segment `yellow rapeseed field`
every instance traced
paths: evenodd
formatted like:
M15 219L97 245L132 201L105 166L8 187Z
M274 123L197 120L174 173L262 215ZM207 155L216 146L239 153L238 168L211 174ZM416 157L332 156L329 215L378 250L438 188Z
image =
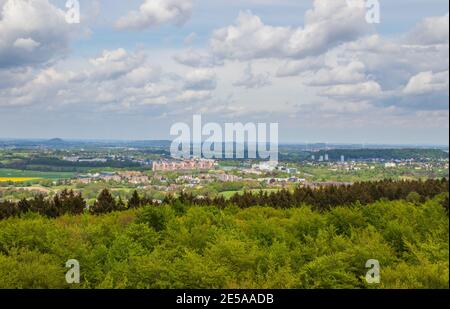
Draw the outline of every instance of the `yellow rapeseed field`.
M37 180L40 178L21 177L0 177L0 182L23 182Z

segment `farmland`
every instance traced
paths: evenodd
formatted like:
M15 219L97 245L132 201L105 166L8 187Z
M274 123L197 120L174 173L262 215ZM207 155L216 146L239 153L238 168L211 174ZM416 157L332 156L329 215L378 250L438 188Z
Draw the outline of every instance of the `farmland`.
M52 172L30 171L26 170L6 169L0 169L0 182L4 182L9 181L15 182L22 181L20 182L27 181L46 179L50 180L67 179L73 177L74 173L66 172Z
M0 177L0 182L16 182L14 183L22 182L26 182L31 181L40 180L40 178L20 177Z

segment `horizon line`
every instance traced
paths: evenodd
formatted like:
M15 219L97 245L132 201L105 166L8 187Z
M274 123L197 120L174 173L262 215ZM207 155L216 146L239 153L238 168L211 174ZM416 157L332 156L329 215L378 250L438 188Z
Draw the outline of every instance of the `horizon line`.
M366 145L367 146L412 146L421 147L428 146L449 147L449 144L435 143L400 143L387 142L383 143L377 142L326 142L322 141L312 142L296 141L298 142L286 141L282 141L277 144L282 145L312 145L323 144L349 146L347 145L356 146L362 145L364 149ZM122 142L120 143L129 142L173 142L168 139L125 139L119 138L115 139L107 138L61 138L57 137L51 138L12 138L0 137L0 141L40 141L38 142L47 141L58 140L70 142ZM230 143L234 143L237 141L217 141L215 142ZM251 142L253 143L257 143L257 141L246 141L245 143ZM186 141L187 144L190 141Z

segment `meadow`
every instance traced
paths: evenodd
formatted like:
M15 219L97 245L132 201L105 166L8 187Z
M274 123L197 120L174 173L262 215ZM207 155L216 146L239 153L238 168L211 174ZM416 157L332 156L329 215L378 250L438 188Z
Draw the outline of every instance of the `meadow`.
M44 179L52 180L67 179L71 178L75 174L68 172L51 172L31 171L27 170L7 169L0 168L0 182L5 181L26 181Z

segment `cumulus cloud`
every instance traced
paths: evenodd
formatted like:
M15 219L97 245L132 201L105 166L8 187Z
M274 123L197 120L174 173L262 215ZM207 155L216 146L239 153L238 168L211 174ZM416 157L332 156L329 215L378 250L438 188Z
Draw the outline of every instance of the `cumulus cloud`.
M302 85L317 88L317 95L327 97L336 101L354 102L364 100L376 106L397 106L407 109L433 109L446 107L442 103L448 96L448 91L437 95L442 88L449 89L442 74L431 77L429 72L439 72L448 69L448 15L426 18L418 24L406 35L406 39L398 38L388 39L374 33L373 29L365 20L365 7L363 1L344 1L325 1L315 0L313 9L306 12L304 28L277 27L264 24L260 18L249 11L241 12L235 24L215 31L210 41L211 53L216 59L244 61L263 58L274 58L285 62L276 71L276 77L292 78L297 77ZM258 80L269 80L269 75L257 78L247 69L244 77L233 86L259 85ZM417 104L418 99L412 97L414 92L421 93L421 99L428 104Z
M107 50L103 51L102 55L96 58L90 60L90 62L93 66L92 74L95 78L104 80L105 79L116 79L126 74L130 73L134 69L138 68L145 60L145 55L141 54L129 54L124 48L120 48L116 50Z
M347 64L321 68L306 78L305 84L312 86L327 86L337 84L350 84L359 83L365 81L366 77L365 66L362 62L358 61L352 61Z
M76 26L70 25L65 21L65 12L50 4L48 0L36 0L32 1L20 0L6 0L0 2L0 68L45 63L55 58L66 54L70 40L76 30Z
M301 73L306 72L313 70L318 70L324 66L325 59L322 55L317 57L310 57L300 60L288 60L283 63L278 69L276 73L277 77L290 77L298 75Z
M200 67L209 68L207 67L212 67L220 65L223 65L223 61L221 61L216 58L210 53L206 51L191 49L187 49L177 54L172 58L179 63L186 66L199 68Z
M208 100L216 86L216 75L212 70L206 69L194 70L183 77L169 72L165 72L158 66L153 65L149 62L147 54L140 52L131 52L121 48L114 50L105 50L99 55L80 65L80 69L68 70L57 65L41 68L36 68L0 70L0 81L2 86L4 79L10 81L8 87L4 87L0 87L0 106L24 106L46 104L46 108L59 108L71 105L89 105L89 108L94 110L106 107L118 110L124 110L153 105L166 105L180 103L190 103Z
M209 91L204 90L198 91L190 90L186 90L181 93L175 97L174 101L178 103L191 103L197 101L204 101L210 98L211 98L211 92Z
M72 58L68 61L55 61L66 54L73 28L64 21L64 14L44 0L0 0L0 83L0 106L23 106L49 109L126 112L155 110L162 115L197 110L222 116L262 117L275 110L281 119L294 118L297 122L316 123L325 119L332 125L338 122L364 125L390 115L392 122L411 117L411 124L422 116L428 119L448 118L448 15L423 19L410 32L387 37L374 33L372 27L365 22L365 7L348 5L346 0L316 0L312 9L306 12L303 26L273 26L249 11L241 12L235 23L212 32L208 45L191 47L195 34L187 35L184 50L180 50L169 62L164 56L155 61L144 51L133 52L124 48L100 51L87 59ZM164 24L182 24L190 15L193 1L143 1L141 8L122 17L115 25L121 29L143 29ZM10 3L27 4L18 10ZM239 88L260 89L256 91L243 91ZM181 35L200 29L190 29Z
M164 24L169 24L182 25L190 18L193 5L193 0L145 0L144 2L137 11L132 11L119 19L116 23L116 27L119 29L128 29L141 30L146 28L158 26Z
M445 91L448 92L449 88L449 70L437 73L436 74L431 71L426 72L422 72L412 77L404 89L404 93L410 95L421 95L429 93L433 93Z
M365 9L357 7L349 6L345 0L328 1L324 0L315 0L313 9L306 12L304 27L295 28L289 27L276 27L264 24L260 18L249 11L241 12L235 24L215 31L211 40L211 47L214 54L222 58L244 60L259 58L301 58L322 53L344 42L351 41L367 33L371 29L365 19Z
M0 91L2 89L14 87L14 86L26 83L28 81L32 78L32 69L28 67L18 67L16 68L0 69Z
M270 77L268 73L263 73L257 74L253 72L253 68L251 64L248 64L241 79L234 83L233 85L237 87L243 87L247 89L255 89L260 88L271 85Z
M437 27L435 35L426 40L419 35L410 36L420 30L423 34L432 30L424 25L443 25L448 16L427 18L420 22L407 36L407 41L400 37L394 38L385 38L379 35L369 35L344 43L329 50L324 54L299 60L288 60L278 68L277 77L295 77L304 85L315 88L318 96L324 96L336 102L354 102L363 100L377 107L395 107L407 111L448 109L448 72L449 64L448 53L449 49L448 36L438 33L448 31ZM410 41L410 37L415 37L415 42Z
M139 87L144 87L147 83L151 82L155 82L159 81L162 75L162 70L159 66L147 65L142 65L144 66L139 66L130 71L124 76L124 80L126 80L128 86Z
M216 75L213 70L209 69L199 69L188 73L185 80L185 88L192 90L215 90L217 83L216 79Z
M443 44L433 45L427 46L406 44L402 41L383 38L377 35L358 40L354 42L349 43L342 47L340 53L348 57L354 57L365 64L367 73L375 77L384 88L389 89L393 89L401 87L405 85L411 77L421 72L432 71L437 72L448 69L449 63L448 53L449 51L449 44Z
M15 84L8 88L2 89L0 87L0 105L13 106L25 106L33 104L37 102L46 102L47 97L52 99L50 100L56 100L59 98L58 94L61 93L66 86L70 78L70 72L65 73L57 71L53 68L45 68L32 73L28 72L29 73L27 78L22 80L22 83Z
M215 31L211 40L211 46L214 54L220 57L233 59L246 60L255 58L274 57L281 54L281 48L285 43L291 32L290 28L268 26L264 25L260 18L249 11L240 13L235 25Z
M449 44L449 14L447 13L446 15L426 18L415 27L408 36L408 42L412 44L428 45L439 44Z
M376 99L382 94L382 90L379 84L374 81L368 81L361 83L353 84L337 85L331 86L324 91L322 95L334 98L338 98L354 100L371 99Z
M23 38L19 38L14 42L13 46L17 48L25 50L29 52L31 52L41 45L37 42L30 38L25 39Z
M344 100L349 104L363 100L367 103L376 106L397 106L407 109L428 109L443 108L442 95L436 95L436 90L446 86L445 82L437 83L434 76L430 82L417 86L417 79L426 77L423 72L440 72L448 68L448 15L426 18L415 26L405 37L387 39L374 33L374 29L366 22L364 1L330 1L315 0L313 9L306 12L304 27L277 27L265 24L260 18L249 11L241 12L234 25L215 30L210 38L210 51L188 50L173 57L178 63L195 67L212 67L225 64L227 60L245 61L271 58L284 62L275 70L276 77L297 78L299 83L317 90L316 94L320 97L326 97L337 102ZM238 81L232 84L236 87L257 88L271 83L269 73L254 74L251 67L245 69L244 76ZM421 94L421 99L429 103L417 104L417 98L413 98L413 92L431 90Z

